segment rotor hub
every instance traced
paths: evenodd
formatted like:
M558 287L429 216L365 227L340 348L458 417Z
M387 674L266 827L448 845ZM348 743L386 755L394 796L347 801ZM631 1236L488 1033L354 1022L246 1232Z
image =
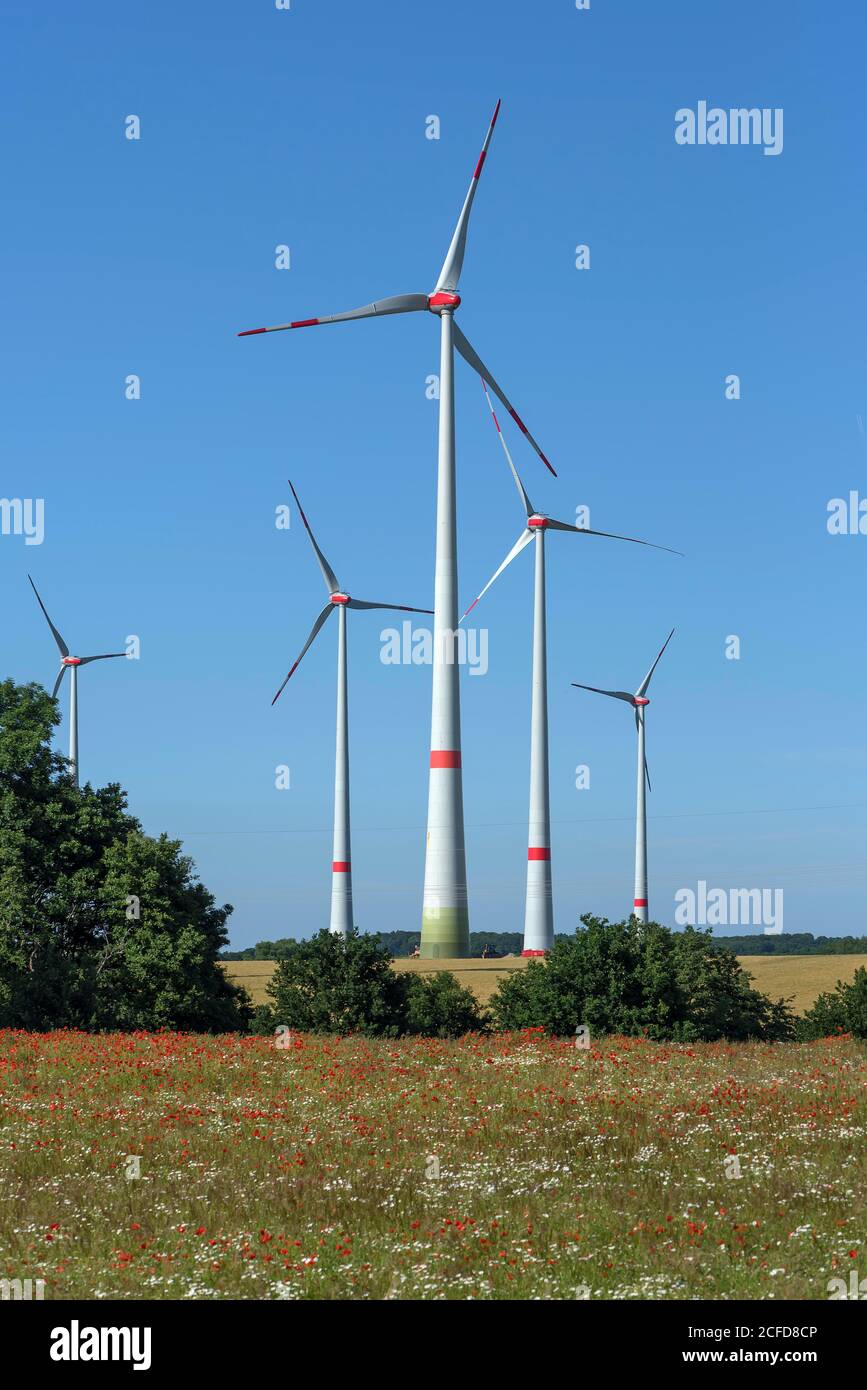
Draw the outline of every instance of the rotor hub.
M637 706L647 706L650 702L648 698L644 697L640 697L636 696L634 699L634 704Z

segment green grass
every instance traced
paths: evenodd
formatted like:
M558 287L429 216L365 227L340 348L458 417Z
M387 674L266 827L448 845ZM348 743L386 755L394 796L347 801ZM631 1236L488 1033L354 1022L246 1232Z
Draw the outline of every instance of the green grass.
M268 1039L0 1033L0 1097L3 1155L0 1167L0 1277L46 1279L46 1298L520 1299L593 1297L826 1299L829 1278L867 1264L863 1241L867 1164L865 1113L867 1052L847 1039L803 1045L667 1046L614 1038L589 1051L533 1038L379 1041L297 1038L284 1050Z

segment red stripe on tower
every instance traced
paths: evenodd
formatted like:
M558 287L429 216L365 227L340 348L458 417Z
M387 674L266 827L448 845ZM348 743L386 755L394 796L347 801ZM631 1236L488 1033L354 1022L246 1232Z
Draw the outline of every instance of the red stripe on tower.
M350 873L350 861L333 861L332 868L333 872L338 873Z
M550 848L540 847L530 847L528 850L528 860L550 860L551 855Z
M634 907L647 907L648 903L647 899L634 899Z
M432 750L430 756L430 768L444 768L455 769L462 767L460 750Z

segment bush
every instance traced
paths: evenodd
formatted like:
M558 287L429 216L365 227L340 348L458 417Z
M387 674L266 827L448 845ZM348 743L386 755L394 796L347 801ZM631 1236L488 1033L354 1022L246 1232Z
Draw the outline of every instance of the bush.
M405 1009L405 989L392 968L390 953L370 934L350 933L345 939L323 928L310 940L290 942L286 955L279 962L267 990L272 1002L273 1027L283 1024L294 1030L319 1033L359 1033L371 1036L397 1037L404 1031Z
M443 972L427 975L405 972L402 977L405 983L406 1028L410 1033L439 1038L459 1037L471 1032L487 1032L489 1024L488 1015L480 1007L472 991L462 986L451 972Z
M374 935L350 933L345 939L323 928L313 939L289 942L286 955L279 962L267 990L273 1004L257 1009L252 1024L253 1032L271 1033L280 1025L303 1032L397 1037L406 1034L442 1037L453 1037L487 1028L487 1018L470 991L462 987L453 975L445 972L430 976L393 970L391 953Z
M534 961L502 982L491 1002L498 1027L513 1031L534 1026L556 1036L573 1035L580 1024L588 1026L592 1035L618 1034L676 1041L764 1039L779 1040L793 1037L794 1019L783 1000L774 1003L750 987L749 978L731 953L717 950L709 932L689 928L676 933L657 923L640 924L633 918L616 924L586 914L574 938L558 938L545 962Z
M852 982L848 984L838 981L834 992L821 994L799 1024L798 1035L805 1039L815 1039L843 1032L860 1039L867 1039L867 969L861 967L856 971Z

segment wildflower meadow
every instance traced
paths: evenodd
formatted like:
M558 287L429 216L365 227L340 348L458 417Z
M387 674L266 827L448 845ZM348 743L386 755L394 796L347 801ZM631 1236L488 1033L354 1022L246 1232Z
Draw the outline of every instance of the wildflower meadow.
M285 1032L274 1036L0 1032L0 1278L45 1280L45 1299L489 1300L494 1299L828 1299L829 1281L867 1270L863 1237L867 1163L864 1046L845 1037L817 1042L672 1045L616 1037L582 1046L528 1032L457 1040L326 1038Z

